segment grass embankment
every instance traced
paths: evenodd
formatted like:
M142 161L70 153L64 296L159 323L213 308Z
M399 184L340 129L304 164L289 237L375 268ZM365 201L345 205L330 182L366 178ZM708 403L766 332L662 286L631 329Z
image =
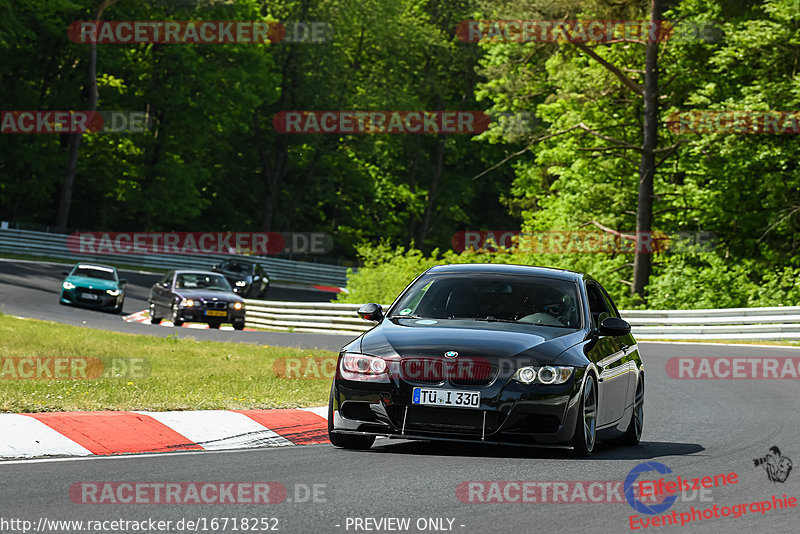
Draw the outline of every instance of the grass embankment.
M84 411L103 410L182 410L287 408L326 405L330 389L330 379L288 379L278 375L286 368L285 360L308 362L337 358L335 353L322 350L308 350L185 339L116 333L0 315L0 412ZM18 378L21 374L47 377L49 372L70 378ZM96 365L100 360L105 364L101 378Z

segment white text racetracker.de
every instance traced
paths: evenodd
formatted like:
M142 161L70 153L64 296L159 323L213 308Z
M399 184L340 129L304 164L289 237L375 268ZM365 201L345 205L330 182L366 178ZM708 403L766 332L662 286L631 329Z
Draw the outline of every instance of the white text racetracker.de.
M397 531L401 532L413 530L420 531L451 531L458 528L462 528L466 525L460 524L454 524L456 518L430 517L347 517L343 524L337 524L336 527L344 527L344 531L357 531L361 532L376 531Z

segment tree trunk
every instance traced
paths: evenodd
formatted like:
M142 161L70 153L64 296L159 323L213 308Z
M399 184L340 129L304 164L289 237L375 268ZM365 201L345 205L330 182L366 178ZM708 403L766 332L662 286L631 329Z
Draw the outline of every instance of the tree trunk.
M636 222L637 242L634 264L634 276L631 291L632 295L643 301L646 299L645 289L649 282L652 266L652 246L648 237L652 229L652 220L655 166L655 152L658 142L658 40L650 39L647 44L645 72L642 148L639 170L639 180L638 201ZM661 0L652 0L650 19L653 24L661 19L662 8Z
M435 158L436 167L431 182L427 196L427 200L421 224L418 228L416 246L420 250L424 250L424 241L431 228L433 213L435 207L436 195L437 191L443 172L446 141L445 136L440 136L437 146Z
M272 231L274 214L279 194L279 186L282 182L288 166L288 146L283 138L278 137L274 143L275 151L274 165L270 160L266 148L266 142L259 124L259 113L255 111L253 115L254 137L258 154L262 167L262 172L266 185L266 195L263 201L263 206L261 226L261 231Z
M82 137L82 133L69 134L69 151L68 160L65 171L55 224L55 232L66 232L70 213L78 160L79 148ZM87 110L91 113L96 112L98 100L98 92L96 71L97 55L97 46L95 42L89 42L88 83L89 100ZM99 26L100 20L104 11L117 0L101 0L96 11L95 23Z

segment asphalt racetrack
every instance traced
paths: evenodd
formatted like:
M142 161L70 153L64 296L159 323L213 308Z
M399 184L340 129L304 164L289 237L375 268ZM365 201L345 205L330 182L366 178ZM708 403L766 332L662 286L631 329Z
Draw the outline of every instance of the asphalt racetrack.
M305 348L318 348L336 351L351 340L353 336L300 333L266 332L243 332L178 328L124 322L120 316L105 312L59 304L60 285L64 278L62 272L68 270L72 265L11 260L0 260L0 312L10 315L54 321L61 323L121 332L161 336L176 335L180 337L193 337L200 340L231 341L268 345ZM147 308L147 298L151 286L160 278L159 274L120 270L120 277L128 280L123 313L130 314ZM271 288L267 296L268 300L308 302L328 302L334 297L334 293L299 287L280 286Z
M250 524L248 531L306 533L384 532L537 533L619 533L633 530L667 532L797 532L797 508L773 509L749 503L783 498L800 498L800 474L795 467L784 481L771 481L763 465L755 465L776 445L787 460L800 461L800 390L797 379L768 380L672 379L665 370L668 359L677 356L718 356L754 358L800 356L797 349L689 344L639 343L647 376L644 433L639 447L618 447L600 444L590 459L573 459L568 451L380 440L369 451L348 451L320 445L212 452L193 452L102 458L25 460L0 463L0 518L32 521L34 528L42 519L88 521L139 520L172 521L172 527L161 532L237 532L232 519L275 518ZM134 482L236 482L276 482L286 488L286 496L273 504L87 504L73 488L82 483ZM58 306L56 301L61 266L0 263L0 299L6 313L126 332L157 333L179 330L124 323L118 317ZM639 480L713 477L736 472L735 483L680 495L669 509L655 516L637 512L625 502L590 502L591 498L613 499L613 492L624 493L623 483L630 471L643 462L659 462L672 470L672 474L642 473ZM234 339L246 342L282 344L300 346L328 337L192 330L190 335L204 339ZM132 284L126 312L142 309L149 278L126 273ZM575 496L573 481L602 481L603 491ZM642 521L674 513L679 524L644 528ZM554 482L567 482L570 489L553 503ZM199 522L196 529L174 527L179 520ZM524 503L520 489L525 482L534 489ZM22 532L9 525L0 525L0 532ZM694 519L681 526L681 514ZM78 532L73 528L46 532ZM408 529L396 528L408 519ZM287 298L274 292L270 298Z

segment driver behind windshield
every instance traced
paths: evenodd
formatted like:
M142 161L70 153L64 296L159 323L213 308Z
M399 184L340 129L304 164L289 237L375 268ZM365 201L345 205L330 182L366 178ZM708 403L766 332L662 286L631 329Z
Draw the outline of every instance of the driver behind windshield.
M473 320L505 321L548 326L577 328L579 321L574 297L569 294L575 291L574 286L567 282L552 280L527 280L523 279L503 280L478 280L474 278L444 277L431 281L421 282L418 290L408 293L399 304L396 316L401 317Z

